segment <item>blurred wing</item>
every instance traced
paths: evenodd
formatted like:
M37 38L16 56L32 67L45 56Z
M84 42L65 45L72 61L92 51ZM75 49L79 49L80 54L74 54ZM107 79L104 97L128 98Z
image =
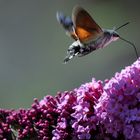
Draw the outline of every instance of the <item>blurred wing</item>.
M72 18L74 26L75 32L81 42L85 43L91 40L95 40L103 34L103 32L99 25L95 22L89 14L82 8L78 6L77 6L75 7L74 8L72 14Z
M77 40L77 36L76 36L74 31L73 28L73 23L71 18L66 16L62 13L61 12L57 12L56 15L57 20L63 27L66 31L66 33L69 37L70 36L76 40Z

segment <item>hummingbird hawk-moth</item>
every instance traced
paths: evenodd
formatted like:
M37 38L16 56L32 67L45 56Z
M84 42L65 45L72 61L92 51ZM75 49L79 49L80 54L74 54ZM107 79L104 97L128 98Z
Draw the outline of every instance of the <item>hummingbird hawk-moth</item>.
M70 45L68 49L66 58L64 59L64 63L66 63L75 56L82 57L80 56L84 56L100 48L104 48L105 47L113 41L120 39L130 44L134 47L136 54L137 58L138 56L138 54L136 48L134 44L128 41L121 37L120 36L116 31L122 27L128 24L130 22L128 22L117 28L111 29L113 30L106 29L102 29L94 20L89 14L87 11L82 8L78 6L77 6L73 8L72 13L72 18L66 16L61 13L57 12L57 19L60 24L62 24L62 25L66 31L67 34L72 37L75 41Z

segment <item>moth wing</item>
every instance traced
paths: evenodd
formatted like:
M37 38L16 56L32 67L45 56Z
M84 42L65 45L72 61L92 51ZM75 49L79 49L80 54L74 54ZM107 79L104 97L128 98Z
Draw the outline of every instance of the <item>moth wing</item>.
M67 16L66 16L61 12L57 12L56 15L57 20L63 27L66 31L66 33L67 35L72 37L73 39L77 40L77 37L73 29L73 22L71 18Z
M103 32L99 25L98 25L88 13L87 11L86 11L82 8L78 6L74 7L74 8L72 12L72 20L74 25L72 26L74 26L75 34L76 34L78 39L83 43L85 43L91 40L95 40L103 34Z

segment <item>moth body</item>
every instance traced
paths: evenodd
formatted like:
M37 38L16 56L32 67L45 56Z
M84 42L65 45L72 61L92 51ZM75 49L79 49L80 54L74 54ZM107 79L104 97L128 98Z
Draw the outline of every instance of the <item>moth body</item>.
M64 60L65 64L67 62L75 56L82 57L80 56L84 56L100 48L103 48L110 44L113 41L117 41L115 40L119 39L119 36L117 32L113 30L105 30L104 28L103 33L104 34L96 39L97 40L90 41L86 43L82 43L78 40L74 41L69 47L68 49L66 58Z

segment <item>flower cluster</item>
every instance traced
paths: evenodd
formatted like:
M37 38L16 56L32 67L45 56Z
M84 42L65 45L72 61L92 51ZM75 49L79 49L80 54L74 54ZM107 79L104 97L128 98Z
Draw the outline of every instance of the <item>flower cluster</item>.
M0 139L4 140L5 138L5 140L8 139L12 139L12 131L10 127L10 123L9 125L7 121L7 117L9 117L9 116L12 111L8 110L5 110L1 109L0 112Z
M139 140L140 138L140 59L139 59L131 66L126 67L126 68L119 73L116 73L115 76L108 81L106 81L106 83L104 87L104 91L102 95L99 100L98 104L95 106L96 114L97 118L98 116L99 121L104 127L107 133L111 133L110 134L115 137L122 136L126 139L137 140Z
M97 82L93 79L91 83L87 83L83 85L81 85L81 87L77 89L75 89L75 91L77 95L76 101L74 106L73 107L74 112L70 115L74 118L72 121L72 125L71 123L73 130L74 128L74 134L73 138L77 139L81 139L83 140L87 139L87 140L95 138L96 137L95 133L93 136L94 131L98 130L97 129L96 127L97 121L94 111L94 107L97 102L103 91L103 89L102 82L100 81Z
M0 115L1 116L3 116L0 122L2 126L0 128L0 138L7 140L17 138L20 140L32 139L35 140L60 140L71 139L75 140L82 139L90 139L91 137L90 132L91 134L93 130L96 130L96 119L94 115L94 106L100 96L100 95L102 91L102 86L101 81L97 82L94 80L91 82L81 86L79 89L75 89L74 91L68 92L58 93L55 97L49 96L43 97L45 98L40 101L39 102L36 98L34 101L31 108L27 110L24 109L7 111L8 110L1 110ZM2 127L5 126L5 128Z
M120 73L116 73L110 80L106 80L105 82L92 80L91 82L84 84L77 88L72 91L59 92L55 97L51 96L47 96L39 102L36 98L30 109L8 110L0 109L0 139L5 140L16 140L14 139L23 140L64 140L68 139L73 140L139 140L140 138L140 58L135 63L121 71Z

